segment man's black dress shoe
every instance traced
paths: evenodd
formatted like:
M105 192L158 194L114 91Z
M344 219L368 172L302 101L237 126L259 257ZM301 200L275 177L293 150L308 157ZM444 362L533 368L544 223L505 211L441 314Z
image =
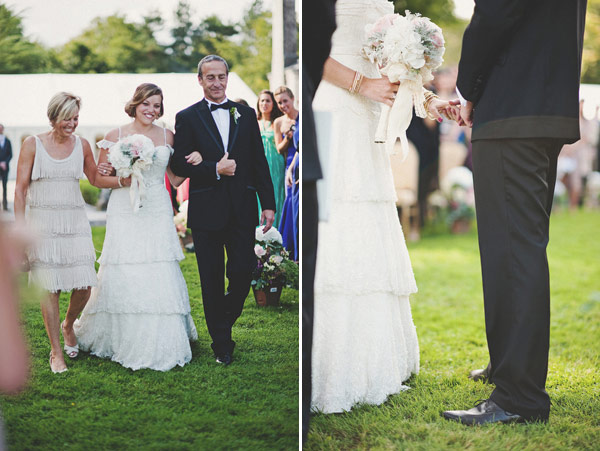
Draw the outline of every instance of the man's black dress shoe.
M486 368L482 369L478 369L471 371L468 377L474 381L476 382L480 381L484 383L493 383L490 379L491 369L491 362L489 362Z
M216 362L225 365L223 366L227 366L232 363L232 355L229 353L224 353L226 354L218 355L217 354L216 361Z
M442 413L443 417L449 420L456 421L466 425L478 425L490 423L520 423L526 421L522 416L505 411L493 401L489 399L481 402L473 408L468 410L446 411Z

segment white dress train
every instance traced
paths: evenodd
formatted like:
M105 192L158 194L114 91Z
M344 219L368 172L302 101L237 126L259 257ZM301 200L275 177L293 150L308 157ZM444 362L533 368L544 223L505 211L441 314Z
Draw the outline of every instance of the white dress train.
M419 370L419 348L408 297L417 290L411 265L395 205L396 200L390 162L383 145L373 143L380 107L377 103L323 81L315 96L314 109L332 111L334 146L328 150L330 162L330 207L328 220L319 224L319 241L315 282L315 299L312 365L312 410L326 413L347 411L359 403L379 405L389 396L406 389L402 383ZM370 78L379 76L377 68L361 56L365 25L375 22L380 16L393 13L393 5L385 0L338 0L336 5L337 29L333 37L331 57Z

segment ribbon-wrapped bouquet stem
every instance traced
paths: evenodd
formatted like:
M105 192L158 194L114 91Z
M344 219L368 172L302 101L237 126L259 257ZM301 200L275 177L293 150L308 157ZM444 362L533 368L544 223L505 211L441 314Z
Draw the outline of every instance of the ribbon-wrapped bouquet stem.
M408 143L405 132L411 122L413 105L418 116L424 118L427 113L424 108L423 85L433 79L433 71L442 64L445 49L442 30L428 18L406 11L404 16L397 14L391 14L384 16L375 23L366 27L367 42L363 47L364 56L379 66L381 74L387 76L391 82L401 82L392 106L383 105L380 119L374 141L384 143L389 154L394 153L395 140L400 139L404 156L408 153Z
M134 212L138 211L145 196L145 186L142 171L152 165L156 151L153 143L151 139L141 134L133 134L118 141L109 151L108 160L115 169L118 177L132 177L130 192L130 198Z

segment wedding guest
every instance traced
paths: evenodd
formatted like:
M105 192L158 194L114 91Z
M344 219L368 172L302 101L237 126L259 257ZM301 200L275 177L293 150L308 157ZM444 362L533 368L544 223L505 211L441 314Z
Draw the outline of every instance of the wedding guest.
M72 325L89 298L91 287L97 284L94 264L96 256L91 234L91 228L84 209L85 204L79 186L79 181L85 174L91 183L95 184L97 170L89 142L74 134L78 124L81 99L73 94L61 92L52 97L48 105L47 115L52 127L50 131L26 138L21 149L18 162L15 195L15 216L17 224L28 223L37 235L37 243L28 250L28 263L30 267L29 281L38 285L47 292L41 303L42 313L51 348L49 364L53 374L68 371L60 345L60 330L64 338L64 349L70 358L76 358L79 351ZM61 291L72 291L65 320L60 323L59 298ZM26 204L29 208L27 217L25 211ZM118 186L115 176L113 186Z
M242 98L237 98L233 100L235 101L233 102L239 103L246 106L250 107L250 106L246 100Z
M2 201L2 207L4 211L8 210L7 191L7 184L9 169L9 163L12 158L12 148L10 140L4 135L4 128L3 124L0 124L0 177L2 184L2 190L3 194Z
M28 368L28 353L22 332L20 328L18 305L17 277L21 260L21 255L24 250L26 240L21 237L21 233L16 229L11 231L5 223L0 222L0 277L0 393L11 394L16 393L23 389L27 380ZM0 449L2 442L0 436Z
M286 158L283 153L279 153L276 143L275 136L274 121L283 115L277 104L273 93L267 89L260 92L257 104L257 118L259 123L259 127L274 189L275 195L276 207L275 224L280 224L285 196L284 178L285 174Z
M21 233L16 229L11 232L6 225L0 221L0 277L0 394L15 394L23 389L27 380L28 370L28 352L20 326L18 310L17 275L25 240L20 238ZM6 449L3 430L2 417L0 411L0 450Z
M277 150L286 156L286 171L292 162L297 151L293 141L293 136L296 126L296 122L299 117L299 112L294 106L294 96L291 90L285 86L280 86L274 93L277 104L284 115L276 119L274 123L275 139ZM279 223L279 230L283 238L283 244L290 254L291 258L296 261L298 260L298 250L295 244L295 237L297 233L293 218L293 187L289 185L286 189L286 196L282 210L281 219Z

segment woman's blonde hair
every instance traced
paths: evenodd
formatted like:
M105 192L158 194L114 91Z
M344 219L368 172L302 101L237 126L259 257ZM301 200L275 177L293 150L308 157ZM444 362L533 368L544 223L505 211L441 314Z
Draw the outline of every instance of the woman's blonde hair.
M280 86L274 92L274 94L275 96L286 93L291 99L294 99L294 95L291 90L291 89L286 86Z
M47 116L49 119L52 126L54 126L58 123L66 119L73 117L79 110L81 106L81 98L70 93L64 92L59 92L50 99L47 110Z
M127 115L135 119L135 113L137 106L144 102L146 99L155 95L161 95L161 101L160 112L158 117L161 117L164 113L164 106L163 101L164 97L161 88L154 84L148 83L143 83L137 87L135 91L132 99L127 102L124 109Z

